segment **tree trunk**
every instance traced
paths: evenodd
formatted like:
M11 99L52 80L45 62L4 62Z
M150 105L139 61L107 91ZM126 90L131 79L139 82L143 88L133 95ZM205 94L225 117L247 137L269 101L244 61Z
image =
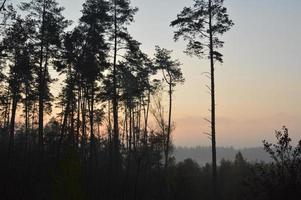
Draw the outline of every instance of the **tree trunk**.
M93 159L94 153L95 143L94 126L94 81L92 84L91 94L90 111L90 156L91 168L92 166Z
M121 143L124 144L125 134L126 120L126 106L124 106L124 111L123 124L123 128L121 136Z
M133 115L132 108L130 105L129 112L130 116L128 117L130 117L129 124L129 152L133 151L132 150L132 144L133 130Z
M67 92L67 104L64 110L63 119L60 136L58 151L58 159L60 156L60 152L63 140L67 126L67 120L69 116L71 119L71 133L69 137L67 138L72 138L72 144L74 145L75 141L74 143L74 95L73 91L75 86L75 80L77 76L77 73L76 73L73 78L72 75L71 68L69 68L69 73L71 77L70 77L71 79L69 83L66 84L69 85ZM72 107L72 112L71 109L71 105ZM71 117L70 115L71 113Z
M78 94L77 109L77 130L76 135L77 133L76 139L76 143L77 147L78 147L80 139L79 140L80 136L80 126L81 126L80 122L81 106L81 91L80 78L78 77L79 78L78 89Z
M216 200L217 198L217 170L216 151L216 121L215 116L216 112L215 99L215 77L214 64L213 45L213 41L212 22L212 4L211 0L209 0L209 24L210 44L210 58L211 86L211 129L212 153L212 174L213 194L213 199Z
M118 43L117 38L118 40L117 31L117 4L116 0L114 0L114 52L113 71L113 103L112 101L113 107L113 119L114 131L113 142L114 160L117 162L113 164L117 164L118 163L117 158L119 150L119 136L118 117L118 107L117 88L117 63L117 47Z
M74 148L76 143L75 134L75 116L74 118L75 112L74 114L75 106L73 101L72 103L72 107L70 115L71 114L70 118L72 119L70 121L71 125L70 130L71 128L70 132L72 147Z
M10 119L9 119L10 117L10 112L11 100L9 96L10 96L10 93L8 89L6 96L7 96L5 109L4 120L4 126L7 131L9 127Z
M27 150L28 146L28 142L29 130L29 86L28 82L26 82L25 87L25 137L24 154L24 158L27 153L28 149Z
M171 77L170 75L169 88L169 108L168 125L167 136L166 141L165 158L165 170L167 169L168 165L169 154L170 148L170 144L171 128L171 124L172 108L172 82Z
M149 109L150 107L150 97L151 93L149 89L148 94L147 106L146 110L145 117L144 127L145 125L144 130L144 145L148 144L147 143L148 137L147 133L148 134L147 126L148 126Z
M13 94L12 109L11 119L10 122L11 122L10 125L9 142L9 151L8 156L9 154L9 159L11 159L14 149L14 142L15 126L15 120L17 107L18 99L17 94Z
M82 137L81 146L83 158L85 159L85 155L86 137L86 105L85 92L85 88L83 88L82 99Z
M43 134L44 118L43 120L44 112L44 100L45 80L44 76L45 72L43 72L43 68L44 52L44 37L45 27L44 29L45 18L46 12L45 14L46 6L45 2L44 0L43 7L42 21L41 32L41 37L40 54L39 73L39 113L38 132L38 141L39 153L42 153L43 143Z

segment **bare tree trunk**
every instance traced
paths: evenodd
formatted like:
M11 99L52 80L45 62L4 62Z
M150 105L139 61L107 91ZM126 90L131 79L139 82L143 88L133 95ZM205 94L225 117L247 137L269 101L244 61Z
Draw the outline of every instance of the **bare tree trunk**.
M10 93L11 92L7 91L7 99L5 109L4 119L5 117L4 122L4 126L8 131L10 120L10 113L11 99L8 97L10 97Z
M25 90L25 137L24 154L24 158L27 153L28 144L29 128L29 98L28 100L29 96L29 85L27 82L25 86L26 87Z
M69 86L67 92L67 104L64 110L63 116L63 120L61 130L59 143L58 152L58 159L60 156L60 152L63 140L67 126L67 120L69 116L71 119L71 134L68 138L72 137L72 144L74 145L75 141L74 143L74 106L74 97L73 92L75 85L75 80L77 76L77 72L74 76L73 78L72 75L71 75L70 79L71 77L70 83L66 83L70 85ZM70 67L69 69L69 74L71 74L72 74L71 69ZM72 109L71 111L71 107L72 105ZM71 113L71 117L70 115Z
M149 111L150 105L150 97L151 93L149 89L148 94L147 107L146 109L144 125L145 126L144 129L144 143L145 143L144 145L148 144L147 143L148 137L147 133L148 135L148 128L147 130L148 124Z
M134 106L132 114L132 124L133 122L132 127L133 131L132 132L133 148L133 151L136 152L136 114L135 110L136 110Z
M81 143L82 155L85 156L86 140L86 105L85 92L85 88L83 88L82 95L82 139ZM84 159L86 158L84 157L83 157Z
M108 135L109 139L110 147L112 147L112 130L111 115L111 105L109 100L108 103Z
M170 77L169 86L169 107L168 126L166 142L165 157L165 170L167 169L168 165L169 153L170 149L170 145L171 129L171 124L172 108L172 81Z
M90 156L91 166L92 168L92 164L94 153L95 138L94 131L94 83L93 81L92 85L90 108Z
M128 119L127 113L128 115L127 109L126 102L124 105L124 118L123 131L122 138L122 142L126 147L126 142L127 128L127 117Z
M71 118L70 122L71 124L70 129L71 129L70 131L72 146L74 148L76 143L75 134L75 119L74 114L75 116L74 112L75 106L74 107L74 102L72 102L71 116L69 117Z
M129 112L130 116L129 125L129 152L131 152L132 148L132 144L133 130L133 116L132 107L130 107L129 110L130 114Z
M35 121L36 107L36 101L33 105L32 113L31 120L31 127L32 133L34 133L35 125ZM35 135L33 135L33 138L35 138ZM35 143L35 140L33 140L33 143Z
M214 58L213 51L214 53L213 46L213 41L212 22L212 2L213 1L209 0L209 24L210 44L210 68L211 74L210 72L211 78L211 128L212 152L212 174L213 194L213 199L216 200L217 198L217 170L216 151L216 123L215 118L216 118L215 93L215 85Z
M43 69L44 51L44 35L45 30L44 26L45 20L45 11L46 9L45 0L44 0L43 5L42 23L41 32L41 43L40 50L39 77L39 120L38 135L39 153L42 153L43 143L43 134L44 118L43 120L44 112L44 99L45 81Z
M116 0L114 0L114 51L113 70L113 110L114 130L113 143L114 159L116 163L115 164L119 163L118 162L117 158L119 150L119 136L118 117L118 106L117 87L117 47L118 43L117 38L118 40L117 31L117 4Z
M17 107L18 99L17 94L13 94L12 109L11 119L10 122L11 122L10 125L9 142L9 151L8 156L9 154L9 159L11 159L14 149L14 142L15 126L15 120ZM11 160L10 161L11 163Z
M138 113L138 126L137 130L138 134L137 137L138 147L140 147L141 141L141 125L142 109L142 102L143 102L141 98L140 98L139 102Z
M61 150L63 142L63 139L65 134L65 130L67 130L67 121L69 113L69 110L70 104L69 100L67 100L67 104L63 115L62 117L63 117L62 127L61 128L59 141L57 153L57 159L59 160L60 158Z
M80 139L79 140L80 136L80 126L81 126L80 122L81 106L81 87L80 82L79 80L78 89L78 94L77 109L77 132L76 141L77 147L78 147Z

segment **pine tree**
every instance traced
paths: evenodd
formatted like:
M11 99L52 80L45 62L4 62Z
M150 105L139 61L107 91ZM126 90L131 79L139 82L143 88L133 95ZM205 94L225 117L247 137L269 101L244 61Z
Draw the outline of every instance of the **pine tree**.
M179 28L178 29L173 36L176 41L181 37L188 42L186 53L200 58L204 55L208 56L210 63L210 68L211 86L210 90L211 94L211 130L212 152L213 178L213 187L214 188L213 195L216 200L217 185L216 146L216 113L215 82L215 62L217 61L222 63L223 61L221 52L216 51L223 46L224 42L219 39L219 36L222 35L230 29L234 24L227 14L227 9L223 6L224 0L194 0L194 4L193 7L185 7L182 12L178 14L177 19L171 22L171 26ZM209 55L205 52L209 51Z
M130 4L130 0L112 0L110 10L110 14L112 17L111 38L113 42L112 46L113 54L113 68L112 73L113 85L112 96L113 118L113 129L114 133L113 138L113 146L114 156L117 163L118 161L117 157L119 150L119 127L118 106L118 93L117 89L118 85L117 81L117 77L118 51L126 48L122 45L123 41L127 43L131 41L131 38L128 33L126 25L133 22L133 15L137 12L138 8L132 8Z
M169 153L170 149L172 126L172 96L174 89L175 86L180 83L183 83L184 81L183 75L180 67L181 63L177 60L173 60L171 56L172 51L166 50L168 49L163 49L158 46L156 46L155 60L155 64L158 69L162 70L162 73L164 81L168 86L169 106L168 117L167 132L165 142L165 169L167 169L168 165Z
M44 113L51 113L51 102L52 96L50 92L49 86L52 81L49 72L49 66L52 61L59 57L62 43L62 37L64 29L71 23L65 19L62 14L64 8L59 6L59 4L54 0L33 0L28 3L22 3L20 9L29 13L26 17L27 20L32 20L35 25L35 31L30 35L31 41L34 45L35 49L33 56L35 57L35 64L38 68L37 72L38 80L38 89L39 93L38 97L39 101L38 116L39 123L38 124L38 131L39 151L42 152L43 148L43 141L44 133L43 135L44 121Z
M6 63L9 68L9 73L7 79L12 102L11 111L11 115L9 133L10 137L9 142L9 156L12 151L13 153L14 146L15 124L17 112L18 105L22 99L22 94L24 94L26 99L28 98L29 88L29 84L32 79L32 70L30 62L30 54L31 46L27 44L29 39L28 35L32 32L32 25L30 21L26 21L22 20L20 16L16 16L12 19L13 23L6 31L6 34L3 41L3 46L5 46L5 50L7 57ZM27 115L25 120L28 126L28 119Z

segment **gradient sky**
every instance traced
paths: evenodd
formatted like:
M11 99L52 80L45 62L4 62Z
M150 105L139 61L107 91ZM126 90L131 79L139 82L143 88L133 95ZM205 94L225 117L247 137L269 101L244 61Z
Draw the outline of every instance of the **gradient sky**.
M301 0L226 0L225 4L231 17L235 23L235 27L225 35L224 62L223 66L217 66L216 73L217 83L217 146L247 147L260 146L263 139L273 140L274 130L279 129L284 125L288 127L293 138L300 139L301 129L301 42L301 28L300 24L301 14ZM202 133L210 130L203 118L209 117L210 97L205 86L209 83L207 78L201 74L209 69L208 61L189 57L183 53L186 44L182 41L175 43L173 39L173 29L168 25L184 7L192 5L192 0L132 0L132 4L138 7L139 11L135 17L135 21L129 29L134 38L142 43L142 48L148 55L153 55L155 45L174 50L173 56L183 62L183 70L186 81L184 85L178 87L175 93L174 110L174 120L176 124L176 130L174 134L174 141L176 145L196 146L196 145L209 146L211 141ZM57 0L66 8L65 13L66 17L75 21L80 17L80 11L83 0Z

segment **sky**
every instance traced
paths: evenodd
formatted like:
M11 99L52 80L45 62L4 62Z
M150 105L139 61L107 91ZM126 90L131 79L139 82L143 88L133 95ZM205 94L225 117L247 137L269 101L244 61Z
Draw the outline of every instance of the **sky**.
M293 139L300 139L301 129L301 41L301 28L299 19L301 19L301 0L225 0L225 5L231 18L236 25L221 38L226 42L222 52L224 56L224 65L216 65L217 129L217 146L247 147L260 146L263 139L274 141L274 130L280 129L283 125L287 126ZM185 84L176 88L174 102L173 120L177 126L173 136L174 143L179 146L210 146L210 140L202 133L210 131L209 125L203 118L210 118L210 97L205 85L210 82L202 73L209 71L209 64L207 60L201 60L188 56L183 53L186 43L182 41L173 42L173 28L169 27L170 23L184 7L192 5L193 0L132 0L133 6L137 6L139 10L135 17L135 22L129 27L129 31L135 39L142 43L142 50L152 56L156 45L173 50L173 57L179 59L183 64L182 69L186 80ZM80 16L80 11L83 0L57 0L67 9L64 11L66 18L76 21Z

